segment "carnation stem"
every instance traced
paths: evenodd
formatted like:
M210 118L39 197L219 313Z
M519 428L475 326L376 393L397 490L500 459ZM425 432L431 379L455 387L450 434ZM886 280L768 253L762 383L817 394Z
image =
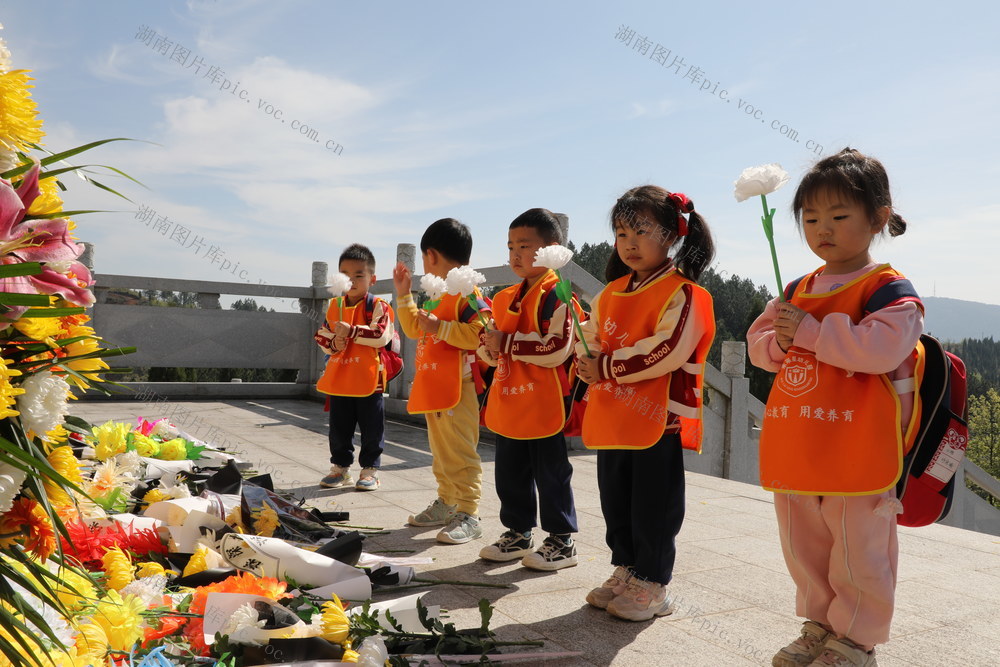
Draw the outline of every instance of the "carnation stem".
M483 324L484 332L488 332L489 328L487 323L484 317L478 307L478 300L474 294L470 293L467 297L468 302L473 309L477 314L480 321Z
M780 274L775 245L773 238L773 221L774 209L768 209L766 198L762 193L761 197L764 214L762 221L764 228L765 234L769 243L772 261L777 285L779 300L785 302L784 291L784 286Z

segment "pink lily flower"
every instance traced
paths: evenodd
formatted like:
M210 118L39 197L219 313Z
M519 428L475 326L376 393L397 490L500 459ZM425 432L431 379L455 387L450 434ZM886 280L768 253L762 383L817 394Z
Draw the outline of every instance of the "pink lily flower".
M72 238L66 219L38 220L25 220L26 213L40 192L38 181L40 165L37 160L16 190L9 181L0 180L0 264L13 264L27 262L43 263L43 271L38 275L0 278L0 291L17 293L58 295L72 304L87 307L95 301L90 287L94 283L90 273L77 259L83 251L83 245ZM9 306L7 311L0 315L0 331L19 317L27 309L22 306Z

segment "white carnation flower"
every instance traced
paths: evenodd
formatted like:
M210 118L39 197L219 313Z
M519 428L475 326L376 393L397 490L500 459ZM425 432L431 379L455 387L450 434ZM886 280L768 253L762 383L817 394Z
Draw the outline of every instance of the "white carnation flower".
M329 285L327 289L330 294L335 297L339 297L342 296L351 289L352 281L350 277L343 273L338 273L330 275L329 279Z
M739 203L751 197L769 194L775 191L787 183L789 179L788 173L777 163L750 167L743 170L735 184L735 198Z
M481 273L474 270L471 266L465 265L466 266L455 267L450 270L446 277L446 289L448 293L455 295L467 296L472 293L477 286L485 281L485 276Z
M448 290L448 286L445 280L432 274L428 273L422 276L420 282L421 290L426 293L429 299L433 301L441 298Z
M7 463L0 462L0 515L9 511L26 478L26 474L21 470Z
M63 378L54 375L49 371L43 371L26 378L21 385L25 392L17 397L17 406L22 424L26 430L31 430L43 440L47 440L47 433L63 423L69 408L67 398L71 388Z
M535 255L534 262L534 267L544 267L549 269L558 270L567 264L572 258L574 254L572 250L558 244L543 247L537 250Z

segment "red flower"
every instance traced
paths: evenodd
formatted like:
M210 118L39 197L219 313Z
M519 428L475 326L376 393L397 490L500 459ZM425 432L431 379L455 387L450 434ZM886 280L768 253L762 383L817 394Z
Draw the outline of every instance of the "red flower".
M241 572L220 582L196 588L188 610L190 613L204 615L208 594L214 592L238 593L260 595L275 601L292 596L284 592L287 586L286 582L268 577L259 577L246 572ZM200 617L190 618L183 635L190 641L193 650L204 656L210 655L209 648L204 641L204 619Z
M0 546L9 546L12 542L20 541L26 550L35 554L42 560L46 559L55 551L56 543L55 535L51 522L43 507L35 500L29 498L21 497L14 502L10 510L0 517Z
M75 557L89 569L101 569L101 559L108 548L117 547L130 552L135 559L147 559L150 553L166 554L168 549L155 530L135 528L131 523L127 526L116 522L113 526L88 525L82 522L73 522L65 524L71 540L62 539L63 550L65 554Z

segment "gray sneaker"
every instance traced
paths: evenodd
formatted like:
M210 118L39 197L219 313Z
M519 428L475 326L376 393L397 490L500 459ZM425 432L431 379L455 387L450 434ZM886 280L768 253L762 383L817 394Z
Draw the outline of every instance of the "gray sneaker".
M336 488L350 484L354 481L350 475L348 467L344 466L333 465L327 475L321 479L320 486L326 488Z
M483 534L479 519L464 512L456 512L452 517L448 525L439 532L436 537L438 542L449 544L462 544L478 538Z
M418 514L409 516L408 524L412 526L422 527L431 526L442 526L447 525L455 511L455 506L446 504L441 498L437 498L424 510Z

